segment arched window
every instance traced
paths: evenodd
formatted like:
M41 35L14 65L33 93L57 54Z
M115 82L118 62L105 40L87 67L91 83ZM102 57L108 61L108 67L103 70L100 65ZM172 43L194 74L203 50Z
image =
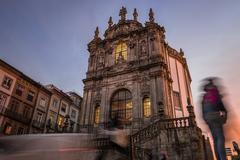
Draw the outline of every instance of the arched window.
M148 117L151 116L151 105L150 98L148 97L144 97L143 102L143 114L146 119Z
M114 93L114 94L111 99L111 116L113 119L115 115L116 116L122 120L126 121L131 121L132 119L132 96L130 92L126 89L121 89Z
M121 42L116 46L115 53L115 63L117 63L121 60L127 60L127 47L126 43L122 42Z
M98 105L95 107L94 116L94 123L97 124L100 122L100 105Z

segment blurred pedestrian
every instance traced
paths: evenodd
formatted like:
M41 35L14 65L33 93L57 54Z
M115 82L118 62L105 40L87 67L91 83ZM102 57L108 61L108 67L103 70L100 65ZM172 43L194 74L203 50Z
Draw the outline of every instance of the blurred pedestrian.
M101 152L100 153L97 157L96 160L102 160L107 158L108 152L112 151L116 151L122 155L122 157L129 158L129 146L128 135L127 130L124 130L123 127L124 120L119 117L118 114L114 114L113 116L109 118L109 123L108 128L107 130L103 130L102 133L109 136L110 144L108 147L101 149L100 147Z
M208 125L212 135L214 142L214 147L215 153L217 160L226 160L225 143L225 139L223 130L223 126L226 122L227 118L227 112L224 105L222 101L222 97L219 92L218 88L214 83L214 79L209 78L207 81L207 84L204 85L203 90L205 92L202 99L202 107L203 117L206 122Z

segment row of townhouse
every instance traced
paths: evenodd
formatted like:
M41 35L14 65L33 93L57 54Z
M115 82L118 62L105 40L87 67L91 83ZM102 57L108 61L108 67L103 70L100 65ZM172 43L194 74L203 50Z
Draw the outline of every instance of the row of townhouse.
M44 86L23 73L7 63L0 59L0 134L4 134L8 135L17 134L40 133L72 132L79 132L79 120L81 105L82 97L74 92L69 92L65 93L54 85L48 85Z

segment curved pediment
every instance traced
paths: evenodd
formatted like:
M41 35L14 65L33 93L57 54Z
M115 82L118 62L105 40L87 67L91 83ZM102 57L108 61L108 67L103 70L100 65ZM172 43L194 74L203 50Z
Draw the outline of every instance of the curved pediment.
M106 30L104 35L106 39L112 39L122 35L126 35L134 31L141 30L143 28L142 24L136 21L132 20L127 20L123 22L121 21L120 20L118 24L115 24Z

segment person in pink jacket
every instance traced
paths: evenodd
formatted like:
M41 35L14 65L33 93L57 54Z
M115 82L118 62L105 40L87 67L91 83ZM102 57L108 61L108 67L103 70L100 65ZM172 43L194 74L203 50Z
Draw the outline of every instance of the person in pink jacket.
M205 92L202 99L202 109L203 117L206 122L208 125L214 140L214 147L215 153L217 160L226 160L225 143L225 139L223 130L223 126L226 122L227 116L227 112L222 101L222 97L219 92L218 87L214 84L213 79L208 79L208 81L206 85L204 85L203 90Z

